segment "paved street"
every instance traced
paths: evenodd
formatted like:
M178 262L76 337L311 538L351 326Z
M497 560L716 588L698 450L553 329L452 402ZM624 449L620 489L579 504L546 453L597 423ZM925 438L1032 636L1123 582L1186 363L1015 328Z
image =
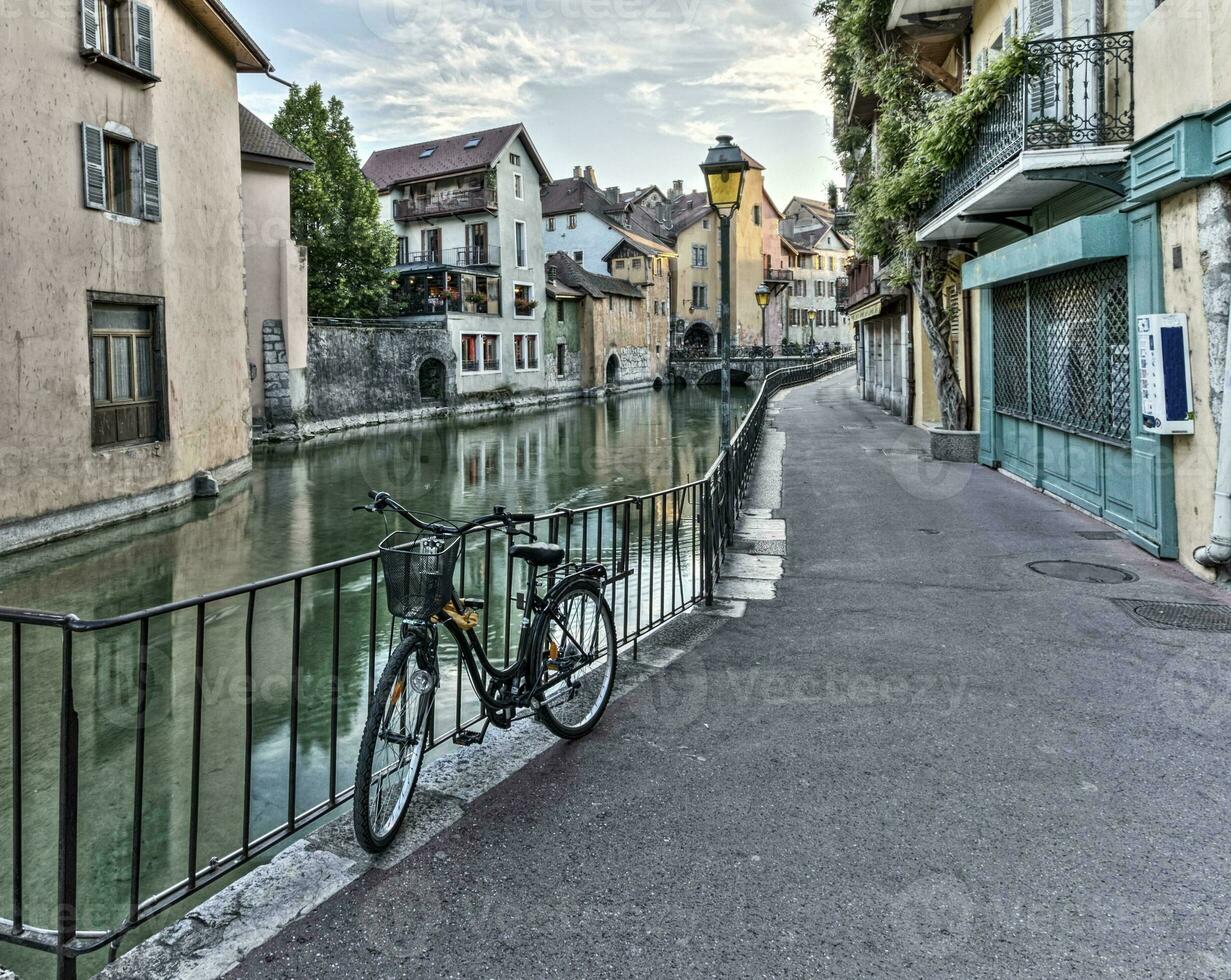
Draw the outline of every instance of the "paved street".
M710 637L657 677L614 704L594 736L554 747L468 807L463 818L397 867L373 872L246 959L232 977L546 976L1231 977L1227 742L1231 656L1225 635L1147 629L1110 599L1143 597L1216 602L1220 594L1125 542L1082 537L1105 526L984 468L919 461L926 437L856 398L847 376L788 394L775 423L786 435L782 513L787 522L787 559L776 602L751 602L740 620L698 616ZM1046 578L1026 566L1039 560L1082 560L1127 569L1140 579L1118 586Z

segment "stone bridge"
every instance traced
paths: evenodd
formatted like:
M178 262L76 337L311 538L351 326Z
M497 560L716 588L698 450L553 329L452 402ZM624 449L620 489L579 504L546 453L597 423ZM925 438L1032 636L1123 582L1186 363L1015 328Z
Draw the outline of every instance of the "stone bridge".
M716 356L710 357L672 359L668 373L672 383L682 385L717 385L721 383L722 358ZM808 363L814 359L806 356L777 356L770 358L743 356L732 358L731 366L732 385L744 385L750 380L760 381L771 371Z

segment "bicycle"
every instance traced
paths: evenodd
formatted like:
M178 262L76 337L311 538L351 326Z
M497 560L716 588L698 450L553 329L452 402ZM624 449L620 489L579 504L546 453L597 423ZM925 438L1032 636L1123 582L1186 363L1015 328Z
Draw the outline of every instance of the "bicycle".
M437 657L440 628L452 636L480 704L481 728L458 731L453 741L465 745L481 744L490 726L506 729L519 720L535 717L560 739L579 739L594 729L607 707L614 686L617 659L614 619L603 590L632 573L609 576L603 564L565 565L566 551L558 544L537 541L533 534L518 527L534 521L534 515L511 514L498 507L490 515L458 525L450 521L421 519L384 492L369 491L371 503L354 508L384 515L392 511L415 529L389 532L379 546L390 614L401 621L400 640L374 689L356 766L353 817L356 840L369 853L383 852L396 836L407 814L426 752L434 745L435 694L441 683ZM530 566L529 585L519 604L523 612L516 659L503 668L492 663L475 629L484 601L459 597L453 585L453 570L469 531L502 528L510 539L509 556ZM526 544L511 543L518 536L530 538Z

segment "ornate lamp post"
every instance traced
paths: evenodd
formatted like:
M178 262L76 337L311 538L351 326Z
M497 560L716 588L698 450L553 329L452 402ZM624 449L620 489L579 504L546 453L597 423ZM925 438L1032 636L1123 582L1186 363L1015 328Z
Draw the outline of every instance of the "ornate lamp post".
M810 347L815 347L815 325L817 317L817 313L816 310L808 310L809 330L809 341Z
M701 168L705 178L710 205L718 213L720 220L721 283L720 320L722 351L721 388L722 397L721 418L723 452L729 450L731 435L731 380L730 376L731 304L731 217L739 206L749 165L739 147L733 143L732 137L726 135L717 137L717 145L710 150Z
M767 356L768 350L766 321L767 313L767 309L770 299L770 290L766 284L762 283L756 290L756 300L761 310L762 328L762 345L762 355Z

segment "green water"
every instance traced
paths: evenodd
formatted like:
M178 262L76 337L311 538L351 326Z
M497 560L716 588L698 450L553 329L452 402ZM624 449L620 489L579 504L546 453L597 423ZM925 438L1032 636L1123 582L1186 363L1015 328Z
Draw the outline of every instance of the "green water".
M381 534L380 519L349 509L371 488L387 489L414 509L463 519L488 512L494 504L540 513L556 506L577 508L683 484L702 475L717 452L719 407L715 388L632 394L603 403L580 403L541 412L412 428L369 430L349 437L257 452L253 473L213 500L0 560L0 605L73 613L85 619L112 616L371 551ZM138 626L74 638L74 700L80 719L79 928L105 930L124 920L129 895L136 732ZM370 570L367 564L305 580L300 598L296 809L300 811L329 797L331 729L339 736L333 781L339 792L350 785L366 704L369 675ZM183 880L188 872L197 613L191 609L150 620L140 894L143 900ZM243 824L246 598L210 603L203 618L198 869L241 846ZM24 919L40 927L54 925L61 642L58 632L27 627L22 634L22 707ZM278 827L287 817L290 762L294 589L289 583L259 593L254 607L253 638L251 838ZM12 917L11 632L0 624L0 917ZM642 523L680 518L679 546L655 574L684 594L696 573L689 565L691 513L684 498L641 514ZM504 541L496 541L488 569L480 540L467 553L469 588L477 589L487 570L495 609L505 606ZM438 712L438 732L473 712L473 698L446 660ZM0 963L27 977L50 975L51 958L0 943ZM375 670L386 655L391 625L380 603ZM590 538L619 531L623 517L607 515L587 525ZM496 612L486 625L490 646L499 652L504 638ZM335 620L340 648L336 702L331 681ZM736 389L737 416L751 403L752 390ZM83 976L101 964L94 956L82 964ZM647 525L637 537L646 548Z

